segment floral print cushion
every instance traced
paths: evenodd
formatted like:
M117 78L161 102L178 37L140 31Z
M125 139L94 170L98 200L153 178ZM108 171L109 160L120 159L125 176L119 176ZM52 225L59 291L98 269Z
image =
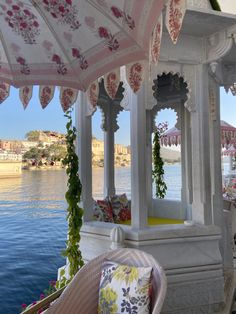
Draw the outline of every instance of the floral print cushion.
M110 198L110 200L112 208L114 220L114 222L118 223L121 221L131 220L131 211L129 207L129 202L125 193L120 195L115 195Z
M111 261L106 261L103 265L102 270L99 291L99 297L98 314L118 314L122 313L126 314L139 314L150 313L151 282L151 277L152 267L138 267L119 264Z
M118 220L118 222L126 221L131 220L131 212L130 208L122 208L119 213Z
M109 201L105 200L96 200L98 201L94 201L94 216L96 220L106 222L114 222L113 217L112 209Z

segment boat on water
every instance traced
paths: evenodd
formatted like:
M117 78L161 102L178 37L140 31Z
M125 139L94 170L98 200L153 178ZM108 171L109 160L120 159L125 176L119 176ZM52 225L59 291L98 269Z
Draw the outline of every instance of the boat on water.
M0 153L0 179L4 178L15 177L21 176L22 170L22 154L10 153L2 152L4 153Z

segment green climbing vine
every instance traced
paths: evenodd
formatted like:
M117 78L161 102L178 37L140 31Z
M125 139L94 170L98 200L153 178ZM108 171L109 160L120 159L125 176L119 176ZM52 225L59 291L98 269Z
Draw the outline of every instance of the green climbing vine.
M76 128L73 126L71 112L72 114L72 109L69 109L65 115L68 119L66 126L67 131L66 138L67 153L65 158L64 158L63 162L66 167L66 171L68 178L67 185L68 189L65 195L66 200L68 204L67 212L68 230L68 238L66 242L67 246L66 250L63 253L64 256L68 258L70 267L69 268L69 273L71 280L81 266L84 264L79 246L80 238L80 230L82 226L82 222L83 210L79 205L81 197L82 187L79 177L78 173L79 167L79 162L78 157L75 151L75 147L74 142L76 138Z
M161 199L165 197L167 189L166 183L164 181L164 167L163 169L164 163L160 154L160 138L167 129L168 125L167 123L159 123L154 133L153 144L153 169L152 174L153 180L155 183L156 191L155 196L156 194L156 197Z
M213 9L213 10L220 11L221 11L220 5L219 4L217 0L210 0L211 5Z

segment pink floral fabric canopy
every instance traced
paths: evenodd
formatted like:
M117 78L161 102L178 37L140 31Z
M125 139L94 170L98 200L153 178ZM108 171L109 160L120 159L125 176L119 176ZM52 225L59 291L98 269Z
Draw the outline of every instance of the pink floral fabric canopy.
M0 83L6 83L18 87L35 85L50 86L63 86L81 90L85 90L99 77L125 64L133 63L142 60L149 60L150 54L153 61L157 62L160 51L162 24L162 9L166 3L166 16L165 23L174 44L177 40L186 8L186 0L55 0L0 0ZM151 54L149 49L151 42Z
M227 156L232 156L232 157L236 156L236 148L233 146L232 146L227 149L223 151L222 150L222 155Z
M123 66L123 69L118 68L106 74L102 77L104 82L104 87L106 92L110 99L115 99L118 91L119 86L121 81L125 84L127 89L129 84L131 90L135 93L140 89L144 78L145 66L146 64L143 62L136 62L126 66L126 70ZM62 108L64 112L68 110L70 106L74 104L77 99L78 93L78 89L74 89L70 87L60 86L60 101ZM95 80L89 87L87 91L88 107L88 114L92 114L96 109L99 93L99 80ZM53 98L55 90L55 86L51 85L41 85L39 88L39 98L42 108L45 109ZM33 87L34 86L30 85L20 87L19 92L19 96L25 110L26 109L32 97L33 93ZM10 85L6 83L0 83L0 104L6 100L10 93Z
M236 145L236 128L231 125L225 121L221 120L221 141L222 147L226 147L226 148L230 145ZM181 131L175 127L174 127L164 133L160 140L161 141L161 145L165 146L180 145L181 143Z

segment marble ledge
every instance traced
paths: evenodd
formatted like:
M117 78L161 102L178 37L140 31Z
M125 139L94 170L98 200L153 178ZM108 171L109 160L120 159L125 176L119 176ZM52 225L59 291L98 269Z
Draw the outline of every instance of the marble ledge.
M84 222L81 230L81 234L89 236L89 235L98 237L99 239L110 237L110 232L114 227L119 226L124 230L125 234L125 239L135 241L146 241L157 240L161 242L169 241L167 243L174 242L188 242L210 240L219 240L221 237L221 232L219 227L214 225L207 225L195 224L191 226L182 224L170 225L163 225L148 227L141 229L135 229L130 226L124 225L94 221Z

